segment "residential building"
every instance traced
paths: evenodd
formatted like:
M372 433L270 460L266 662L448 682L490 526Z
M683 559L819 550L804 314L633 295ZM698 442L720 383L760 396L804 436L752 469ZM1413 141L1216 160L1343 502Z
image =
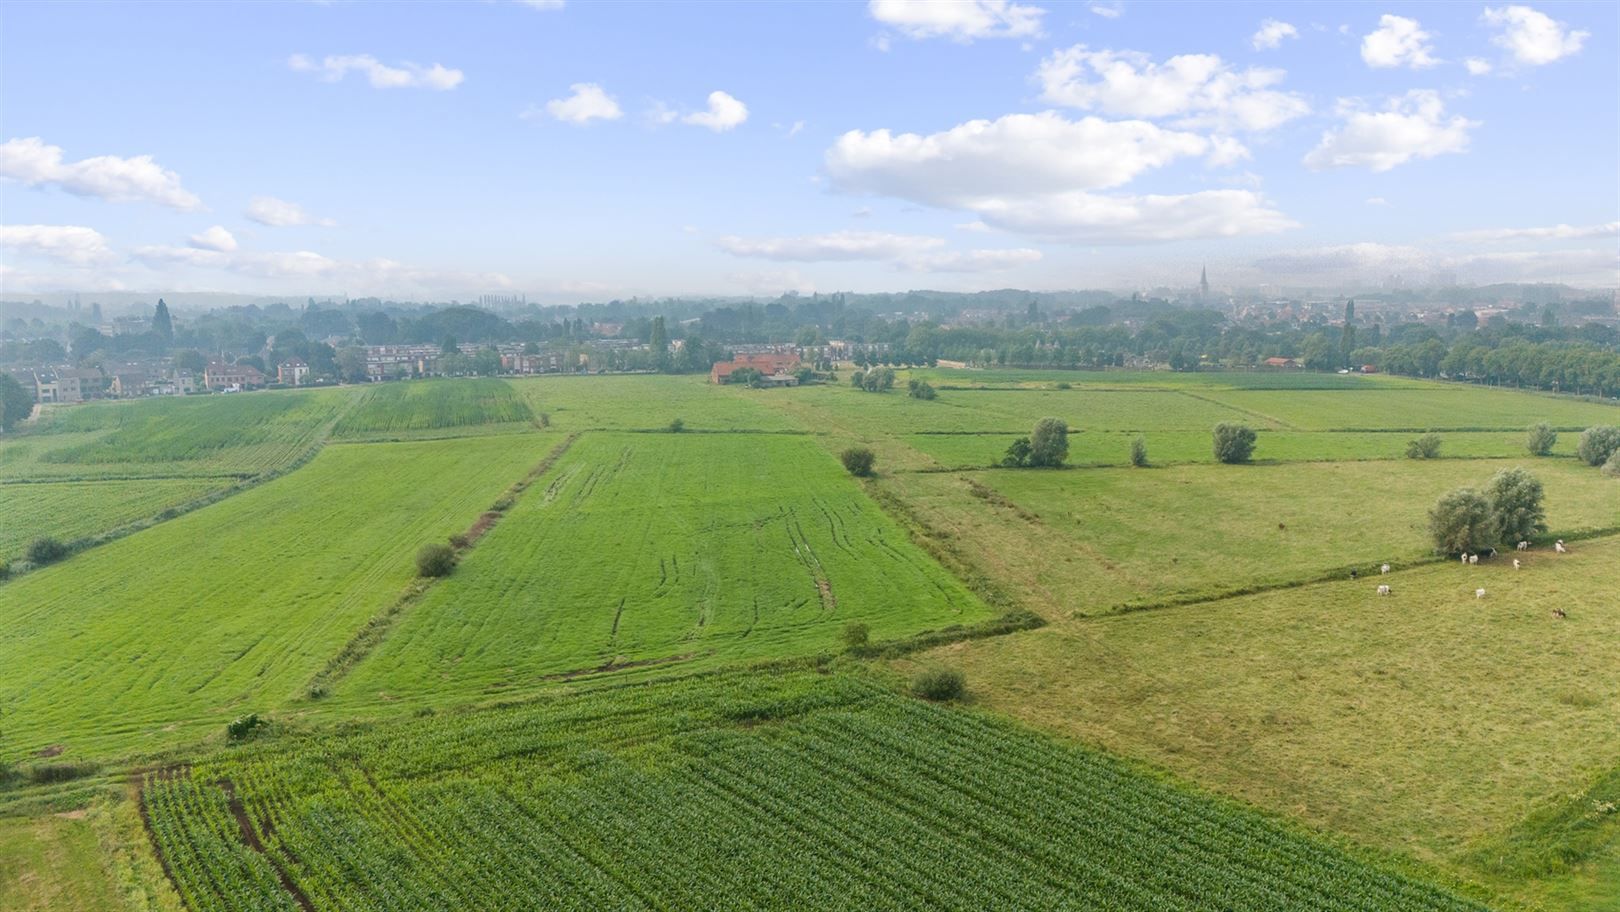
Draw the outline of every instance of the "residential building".
M277 366L277 379L279 383L292 386L301 386L307 381L309 370L308 364L300 358L292 357Z

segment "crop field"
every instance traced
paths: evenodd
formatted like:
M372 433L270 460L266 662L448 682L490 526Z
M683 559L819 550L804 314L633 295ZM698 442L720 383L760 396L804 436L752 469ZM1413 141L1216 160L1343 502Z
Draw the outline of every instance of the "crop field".
M1429 558L1426 512L1439 494L1462 485L1481 487L1500 469L1527 464L1546 485L1549 524L1561 535L1620 526L1620 485L1568 459L1307 463L1265 466L1185 465L1159 469L1013 470L895 475L884 481L976 558L984 571L1012 586L1041 614L1100 613L1125 605L1222 594L1257 585L1274 585L1358 567L1364 572L1386 561L1408 564Z
M1315 372L1262 370L1252 371L1179 373L1159 371L1115 370L1068 370L927 368L910 370L910 375L940 386L968 388L989 387L1057 388L1058 384L1067 384L1071 387L1136 387L1203 390L1230 389L1339 390L1360 389L1436 388L1438 384L1421 380L1391 375L1332 374Z
M770 406L773 392L709 384L706 376L618 376L588 377L562 376L518 379L510 382L528 401L534 414L548 417L549 426L568 431L609 429L624 430L663 430L678 417L693 431L802 431L807 429Z
M470 378L466 379L384 384L369 391L359 405L338 422L334 434L339 437L368 437L454 429L488 430L492 426L528 427L533 418L527 402L505 381L493 378Z
M805 654L838 648L841 629L853 620L869 624L874 641L986 619L990 611L913 543L811 439L790 434L586 434L530 489L452 575L414 606L375 654L355 669L343 692L368 697L381 692L393 697L493 688L550 675L651 660L741 659Z
M173 740L174 726L221 724L239 712L265 709L291 699L364 621L394 599L414 575L413 556L418 545L466 529L503 490L544 457L552 440L537 436L328 447L308 466L287 476L0 586L0 704L6 708L6 747L15 753L57 745L73 756L150 748Z
M1277 391L1211 391L1203 396L1269 419L1287 427L1305 429L1375 428L1479 430L1483 429L1521 430L1532 423L1545 422L1557 428L1577 431L1590 425L1620 423L1620 406L1528 393L1476 387L1445 387L1398 390L1350 390L1323 392Z
M1557 831L1514 837L1541 806L1570 803L1574 820L1601 826L1604 803L1620 799L1620 599L1620 538L1573 543L1567 556L1538 548L1516 572L1506 558L1467 568L1446 562L1375 579L1333 582L1166 610L1057 622L1043 629L947 647L950 662L965 670L983 704L1115 752L1152 761L1202 783L1322 827L1454 866L1464 875L1511 883L1504 874L1606 876L1578 852L1560 848ZM1605 772L1614 774L1606 792L1582 793ZM1609 813L1609 840L1620 834L1620 814ZM1382 599L1373 592L1378 582L1390 582L1394 594ZM1604 842L1598 839L1586 851L1601 862ZM1620 877L1611 857L1607 877Z
M192 910L453 908L638 909L713 908L886 909L1307 910L1473 910L1474 905L1286 830L1247 810L1199 797L1091 751L1063 746L979 714L930 706L854 676L758 673L574 694L510 709L424 720L346 736L280 740L148 775L141 793L156 843Z
M149 479L138 481L97 481L0 484L0 555L0 561L20 558L30 541L47 535L68 542L113 530L130 523L152 519L164 512L223 489L229 482L221 479Z
M360 393L353 388L310 391L286 391L88 404L50 410L45 424L7 443L0 467L7 477L76 479L178 476L249 476L286 466L305 454ZM59 444L59 437L72 437L71 443Z

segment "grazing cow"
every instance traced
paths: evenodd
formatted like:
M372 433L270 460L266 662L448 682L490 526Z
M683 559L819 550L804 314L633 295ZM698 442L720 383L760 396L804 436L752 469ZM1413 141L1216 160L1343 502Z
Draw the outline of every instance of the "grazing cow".
M1479 557L1478 553L1473 555L1470 555L1468 561L1470 565L1477 565L1479 561Z
M1515 570L1521 569L1521 561L1516 558L1513 561L1513 566Z
M1468 564L1469 557L1466 553L1464 553L1459 556L1461 561L1464 565Z
M1554 608L1552 612L1554 617L1557 619L1567 619L1567 614L1562 608Z
M1387 585L1379 585L1377 588L1377 594L1381 596L1387 596L1391 594L1391 587Z
M1530 542L1522 540L1517 543L1516 548L1519 551L1528 551L1530 547Z
M1555 551L1560 554L1567 553L1567 549L1564 544L1563 540L1557 540L1555 544Z
M1387 574L1391 571L1391 567L1387 562L1380 567L1381 574Z
M1482 599L1486 597L1486 590L1483 588L1477 588L1475 592L1476 599Z

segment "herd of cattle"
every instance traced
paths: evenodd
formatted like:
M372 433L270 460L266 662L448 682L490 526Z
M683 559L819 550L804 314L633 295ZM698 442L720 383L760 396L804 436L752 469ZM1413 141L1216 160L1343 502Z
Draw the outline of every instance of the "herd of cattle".
M1487 559L1495 556L1495 549L1487 549L1485 552L1470 554L1466 553L1460 554L1460 562L1465 565L1477 565L1483 555ZM1392 594L1392 587L1386 584L1379 584L1375 592L1380 596L1388 596ZM1568 550L1563 540L1559 538L1554 545L1555 552L1559 554L1567 554ZM1516 546L1516 551L1525 552L1530 550L1532 544L1527 541L1519 541ZM1391 564L1385 563L1380 566L1380 575L1386 575L1391 572ZM1475 592L1476 599L1484 599L1487 595L1487 589L1477 588ZM1567 614L1563 610L1554 608L1553 614L1560 619L1566 618ZM1512 563L1514 570L1522 569L1521 559L1513 558Z

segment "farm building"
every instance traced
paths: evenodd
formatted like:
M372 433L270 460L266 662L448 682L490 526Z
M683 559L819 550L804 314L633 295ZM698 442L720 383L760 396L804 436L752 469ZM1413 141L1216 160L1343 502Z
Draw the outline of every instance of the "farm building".
M277 378L280 383L293 386L303 385L309 373L309 366L302 358L292 357L277 366Z
M754 354L741 354L729 362L716 362L711 368L711 382L717 384L725 383L733 372L740 369L751 368L768 377L790 374L800 366L800 357L793 353L756 353Z
M1262 362L1264 367L1283 369L1294 369L1302 367L1297 359L1282 357L1271 357L1266 359Z

